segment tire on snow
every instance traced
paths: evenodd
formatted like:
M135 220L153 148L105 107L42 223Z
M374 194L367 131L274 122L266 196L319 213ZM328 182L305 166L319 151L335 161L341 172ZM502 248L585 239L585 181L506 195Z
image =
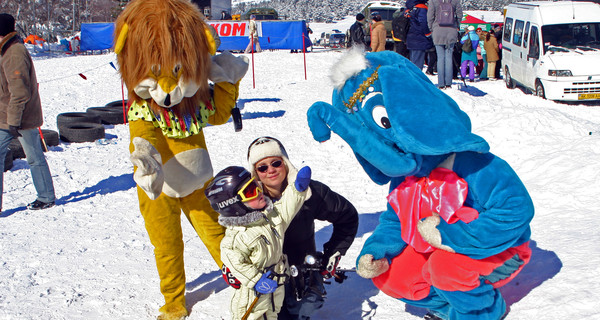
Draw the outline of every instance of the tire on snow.
M8 148L11 150L13 160L14 159L17 159L26 158L23 148L20 142L17 138L15 138L10 141Z
M3 171L5 172L9 170L13 167L13 159L12 150L9 148L7 151L5 158Z
M116 107L90 107L85 111L93 116L97 116L101 119L101 123L106 124L123 124L123 110L121 106Z
M68 123L80 123L85 122L101 124L101 120L99 116L95 115L85 112L69 112L67 113L62 113L57 115L57 126L60 132L60 127Z
M82 122L69 123L59 127L59 132L60 140L67 142L92 142L98 139L105 137L105 130L103 125L98 123Z
M59 135L57 131L46 129L42 129L41 132L42 130L43 137L46 143L46 146L50 147L51 146L58 146L59 144ZM43 142L42 144L42 149L43 147Z
M123 107L123 100L115 100L117 101L113 101L106 104L105 107L110 108L114 108L118 107L122 109ZM124 103L126 107L128 103L128 100L124 100Z

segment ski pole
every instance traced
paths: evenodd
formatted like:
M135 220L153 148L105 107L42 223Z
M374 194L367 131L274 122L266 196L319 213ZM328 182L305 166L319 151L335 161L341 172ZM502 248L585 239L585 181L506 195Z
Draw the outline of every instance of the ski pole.
M41 127L38 127L38 128L40 135L41 140L44 148L45 152L48 152L48 148L46 143L42 132Z
M241 320L246 320L254 308L259 299L262 295L263 294L258 293L257 295L245 313L242 317Z

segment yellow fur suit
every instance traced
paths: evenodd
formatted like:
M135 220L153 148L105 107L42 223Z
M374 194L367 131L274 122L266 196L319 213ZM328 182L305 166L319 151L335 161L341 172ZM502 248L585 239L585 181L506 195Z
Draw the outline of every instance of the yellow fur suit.
M214 176L202 129L207 123L218 125L227 122L237 99L239 82L247 70L247 59L235 57L228 52L215 56L214 41L197 7L186 0L132 0L117 19L115 49L122 78L128 88L130 107L128 112L131 140L130 149L140 208L150 240L155 249L155 258L160 280L160 288L166 303L161 307L159 320L182 319L188 315L185 299L184 247L180 216L183 211L216 262L218 267L222 266L219 247L225 229L217 223L218 214L211 207L204 194L205 186ZM214 90L210 88L208 79L214 81Z

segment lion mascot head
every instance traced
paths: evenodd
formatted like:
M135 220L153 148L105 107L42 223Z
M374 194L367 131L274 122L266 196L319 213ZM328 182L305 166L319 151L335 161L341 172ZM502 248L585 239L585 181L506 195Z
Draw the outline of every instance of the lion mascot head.
M115 50L122 78L128 89L129 99L137 101L148 99L154 112L160 114L161 108L170 108L177 115L193 114L201 101L209 101L210 91L208 80L211 63L211 54L215 53L214 41L199 9L188 0L132 0L116 20L116 37Z

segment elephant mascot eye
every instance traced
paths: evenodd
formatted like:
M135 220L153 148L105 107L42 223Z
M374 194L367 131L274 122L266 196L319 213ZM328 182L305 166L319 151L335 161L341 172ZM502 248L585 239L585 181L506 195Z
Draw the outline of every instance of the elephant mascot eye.
M387 129L391 128L391 124L385 107L380 105L378 105L373 108L372 113L373 119L377 125L381 127L382 128Z

